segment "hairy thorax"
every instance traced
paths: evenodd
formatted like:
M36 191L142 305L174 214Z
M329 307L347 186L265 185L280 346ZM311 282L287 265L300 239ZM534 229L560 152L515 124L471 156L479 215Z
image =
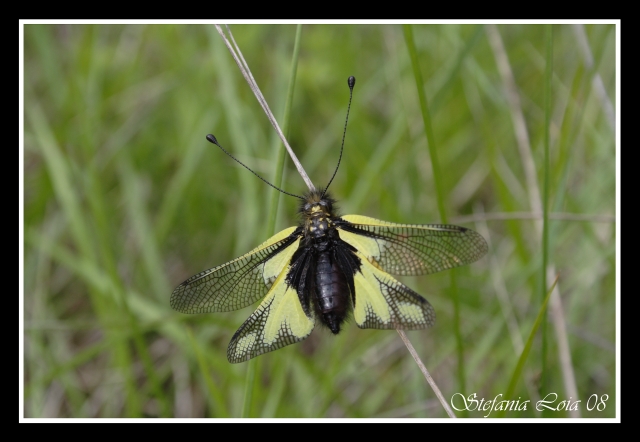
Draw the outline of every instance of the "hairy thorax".
M329 232L335 229L334 222L336 215L334 211L334 200L328 196L319 191L313 191L306 195L304 200L300 207L300 213L303 219L304 236L308 239L312 239L315 242L324 241Z

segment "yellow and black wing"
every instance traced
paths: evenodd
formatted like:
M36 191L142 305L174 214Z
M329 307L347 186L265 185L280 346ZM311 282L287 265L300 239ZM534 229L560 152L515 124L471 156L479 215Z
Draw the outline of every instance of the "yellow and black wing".
M422 329L435 325L435 311L428 301L374 265L360 252L356 252L362 263L360 270L354 275L355 291L354 319L359 328L388 329L398 328L407 330Z
M397 275L419 275L433 273L470 263L482 257L488 250L486 242L482 236L473 230L462 227L450 225L427 224L423 225L398 224L358 215L348 215L340 218L335 222L340 238L354 247L373 265L386 272Z
M191 277L178 286L173 292L170 299L171 308L184 313L199 313L218 312L236 310L247 306L264 297L289 263L293 254L297 250L301 235L301 229L296 227L290 227L278 233L248 253L236 259L214 268L202 272Z
M305 313L296 290L285 282L286 277L291 265L286 265L279 274L265 297L254 312L237 331L232 338L227 351L227 357L230 363L243 362L257 356L303 340L311 334L315 324L313 315Z

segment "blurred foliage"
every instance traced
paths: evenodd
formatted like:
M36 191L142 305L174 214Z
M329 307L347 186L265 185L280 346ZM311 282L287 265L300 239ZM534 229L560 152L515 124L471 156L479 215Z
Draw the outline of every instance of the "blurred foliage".
M242 406L246 364L232 365L226 361L226 344L252 310L190 316L171 311L168 300L173 288L193 273L224 263L265 240L271 189L204 140L207 133L214 133L222 145L264 177L273 179L278 139L212 25L24 25L24 401L26 417L238 417ZM486 25L413 25L413 32L436 140L449 221L477 229L491 243L488 256L457 271L466 390L460 392L456 371L457 361L448 273L401 279L432 303L438 315L436 327L408 334L447 399L456 393L490 400L505 391L540 307L541 242L532 218L496 219L506 212L531 212L530 191L514 130L513 116ZM582 417L615 417L615 159L614 131L603 101L615 101L615 27L611 25L554 25L550 169L543 170L545 40L543 25L503 25L497 27L515 81L540 189L544 172L549 173L551 214L583 214L587 220L551 219L549 262L556 267L570 352ZM400 25L304 25L288 139L316 186L327 182L336 166L348 98L347 77L357 77L343 160L331 190L344 213L355 213L408 224L439 222L432 172L414 76ZM396 332L361 330L351 323L337 338L319 328L304 342L258 357L250 413L253 417L446 417ZM232 25L232 31L277 119L283 115L295 32L295 25ZM537 337L515 393L522 401L531 400L527 410L508 412L506 417L537 417L540 341ZM547 393L556 392L559 401L568 399L551 311L548 326ZM283 195L279 207L277 229L296 223L297 202ZM283 189L300 194L305 186L287 158ZM604 411L586 410L590 396L609 396ZM587 62L577 37L583 31L593 64ZM593 78L600 76L606 94L597 94ZM471 411L466 416L482 418L487 412ZM556 411L551 417L567 417L567 411Z

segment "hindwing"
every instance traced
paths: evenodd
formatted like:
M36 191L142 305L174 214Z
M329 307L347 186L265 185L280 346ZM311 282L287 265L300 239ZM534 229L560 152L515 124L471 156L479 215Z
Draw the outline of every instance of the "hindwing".
M363 263L359 271L354 276L356 297L354 308L354 319L359 328L386 329L399 329L410 330L427 328L435 324L435 311L428 301L387 273L370 263L361 252L356 252Z
M291 265L287 265L280 273L265 297L254 312L237 331L232 338L227 351L228 360L232 363L239 363L260 355L303 340L310 335L314 327L315 322L313 317L308 310L304 310L294 287L290 286L285 280L286 275L289 271Z
M191 277L178 286L173 292L170 301L171 307L178 311L185 313L200 313L230 311L245 307L255 302L265 296L283 270L289 263L292 256L298 247L302 230L298 227L290 227L278 233L248 253L236 259L214 268L202 272Z
M488 248L484 238L475 231L462 227L450 225L428 224L422 225L398 224L358 215L346 215L336 220L335 224L339 231L340 238L354 247L374 265L389 273L397 275L419 275L433 273L470 263L480 258L487 252Z

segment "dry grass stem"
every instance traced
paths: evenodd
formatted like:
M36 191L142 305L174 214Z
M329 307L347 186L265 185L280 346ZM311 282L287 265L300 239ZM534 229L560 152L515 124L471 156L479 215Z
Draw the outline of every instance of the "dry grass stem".
M486 29L493 52L504 84L505 92L513 122L518 148L525 173L530 206L534 213L542 215L542 200L536 176L535 163L532 154L530 140L520 102L519 94L505 49L497 27L489 24ZM575 378L567 336L566 324L563 317L564 313L561 304L558 285L556 284L551 295L550 303L552 320L557 336L563 336L557 341L563 341L565 345L558 345L558 349L566 392L567 396L577 398L577 387L575 383ZM542 220L536 220L535 225L537 236L541 239L542 231ZM549 263L546 270L547 275L557 275L555 264ZM580 410L569 410L570 417L580 417Z
M612 129L615 131L615 111L612 103L607 93L601 76L597 70L594 70L594 61L584 28L584 24L574 24L572 26L586 65L588 70L593 70L592 85L601 104L607 121Z
M234 59L245 79L249 85L272 125L281 139L300 175L305 182L310 191L315 189L312 182L295 154L286 139L258 86L239 48L234 39L230 29L226 26L229 35L233 41L234 48L222 29L219 25L214 25Z
M463 216L459 216L451 218L451 223L465 223L491 221L512 220L538 220L542 219L542 213L528 212L496 212L492 213L475 213L471 215ZM549 213L549 219L557 220L585 222L615 223L615 216L610 215L577 214L571 213Z
M452 418L456 418L456 417L449 405L445 399L437 385L433 379L430 375L428 371L403 330L397 329L397 331L406 346L429 384L431 386L446 412Z

